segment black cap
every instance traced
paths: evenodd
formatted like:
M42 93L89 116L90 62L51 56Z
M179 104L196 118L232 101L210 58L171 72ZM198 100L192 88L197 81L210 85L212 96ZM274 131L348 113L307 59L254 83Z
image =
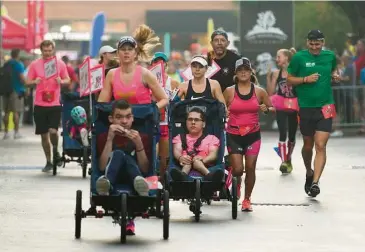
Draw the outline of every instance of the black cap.
M312 30L308 32L307 39L309 40L324 40L324 34L319 30Z
M235 64L235 70L236 72L238 68L242 66L248 69L252 70L252 66L250 60L248 58L244 57L239 59L238 59Z
M125 44L130 44L134 47L136 47L137 43L135 39L131 36L124 36L119 40L118 45L117 47L119 48L123 46Z
M227 32L221 29L217 29L219 30L215 30L211 35L211 40L212 40L216 37L214 36L220 35L224 36L228 41L228 37Z

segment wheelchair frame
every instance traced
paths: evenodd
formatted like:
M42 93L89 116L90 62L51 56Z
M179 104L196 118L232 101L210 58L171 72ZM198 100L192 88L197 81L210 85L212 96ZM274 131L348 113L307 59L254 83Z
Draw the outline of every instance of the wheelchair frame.
M90 208L86 211L82 209L82 191L77 189L76 196L75 221L75 238L78 239L81 237L81 225L82 219L88 217L101 218L109 216L113 218L113 223L120 225L120 239L121 243L126 243L126 227L128 219L138 217L145 219L151 216L155 216L159 218L163 218L163 239L166 240L169 238L169 222L170 218L169 209L169 191L157 189L157 193L156 196L145 196L131 195L127 192L123 192L119 195L102 196L96 195L93 191L94 176L99 176L95 174L92 174L90 184ZM147 106L153 109L152 113L153 119L156 123L153 126L154 135L153 133L152 149L154 145L152 153L152 157L156 157L153 161L150 173L155 173L157 163L156 150L156 135L159 134L159 111L154 103ZM92 149L92 173L97 171L98 167L95 162L96 160L96 151L94 147L96 144L96 126L98 106L103 104L96 104L93 109ZM154 207L159 204L160 205L163 198L163 213L160 208L159 211L155 211ZM134 112L139 109L137 108L147 105L131 105ZM104 211L95 209L98 206L102 207Z
M195 221L199 222L200 218L202 203L205 202L210 205L212 199L215 200L213 196L214 192L218 191L223 192L227 195L227 200L232 201L232 219L237 219L237 205L238 201L237 196L237 178L232 178L232 196L225 188L225 175L221 183L216 183L208 181L203 181L201 177L192 177L192 181L185 181L179 182L173 181L169 175L170 170L174 164L173 152L172 147L173 129L175 122L173 115L175 109L179 106L184 106L185 108L188 106L203 106L208 107L216 104L218 110L217 112L223 117L222 122L219 123L219 130L221 145L218 156L218 165L214 166L217 169L223 169L225 172L225 164L223 161L225 144L224 129L226 114L224 105L218 101L214 100L200 99L196 100L186 100L177 102L170 105L169 112L169 129L170 133L169 140L169 147L170 161L164 178L166 190L170 193L169 197L175 200L188 200L189 210L194 213ZM181 124L186 122L177 122ZM224 198L218 198L219 200Z

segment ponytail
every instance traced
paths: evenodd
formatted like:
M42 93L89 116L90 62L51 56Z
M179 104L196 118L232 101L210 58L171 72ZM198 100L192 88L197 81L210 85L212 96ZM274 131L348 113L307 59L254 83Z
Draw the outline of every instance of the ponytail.
M152 57L153 57L152 53L157 46L161 45L159 37L158 37L152 29L148 26L143 24L143 25L138 26L133 35L133 36L137 43L137 52L139 60L148 62L151 61Z
M290 62L292 57L296 52L296 49L293 47L289 49L281 49L277 52L281 52L288 58L288 62Z

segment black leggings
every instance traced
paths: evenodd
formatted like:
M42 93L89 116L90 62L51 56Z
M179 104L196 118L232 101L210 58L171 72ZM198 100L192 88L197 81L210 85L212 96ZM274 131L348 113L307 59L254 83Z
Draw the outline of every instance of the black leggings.
M276 118L278 126L279 132L279 141L281 142L285 142L287 138L287 131L288 133L288 138L290 142L295 142L296 133L298 126L297 112L290 112L276 110Z

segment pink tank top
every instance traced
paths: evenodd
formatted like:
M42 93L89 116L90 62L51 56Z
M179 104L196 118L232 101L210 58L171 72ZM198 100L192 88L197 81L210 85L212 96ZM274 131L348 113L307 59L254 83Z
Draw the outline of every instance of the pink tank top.
M260 130L259 121L259 102L256 95L255 90L254 84L251 84L251 92L247 95L241 95L239 92L238 87L239 86L235 85L235 91L233 100L229 107L229 117L227 125L227 132L231 134L240 135L242 136L251 133L256 132Z
M137 64L131 83L123 83L120 77L120 72L122 71L118 67L114 72L113 83L112 81L113 96L115 100L120 100L124 99L131 104L149 104L152 102L151 97L150 88L146 87L142 80L142 67Z

